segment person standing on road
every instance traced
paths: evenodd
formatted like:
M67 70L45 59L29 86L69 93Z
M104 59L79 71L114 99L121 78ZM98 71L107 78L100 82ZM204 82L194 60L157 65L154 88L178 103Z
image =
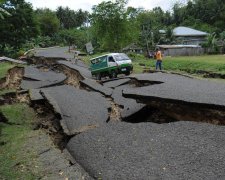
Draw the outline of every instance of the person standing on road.
M74 59L73 64L77 64L78 60L78 57L79 55L77 51L75 51L74 55Z
M161 71L162 69L162 54L160 50L159 49L158 47L156 50L155 56L156 58L156 71L158 68L158 66Z

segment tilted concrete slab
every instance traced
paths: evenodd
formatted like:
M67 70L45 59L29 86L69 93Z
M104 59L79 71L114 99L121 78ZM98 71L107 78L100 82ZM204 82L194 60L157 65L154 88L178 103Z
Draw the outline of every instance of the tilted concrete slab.
M39 88L53 85L58 84L66 80L66 76L65 75L61 73L57 73L53 71L49 70L50 71L43 71L37 68L32 66L27 66L29 67L25 67L25 71L24 76L25 80L22 80L21 87L23 89L35 89Z
M72 53L68 52L69 48L67 47L52 47L48 48L35 48L34 51L34 56L39 57L52 58L56 58L69 59L74 58L74 53Z
M79 66L68 61L64 61L60 60L62 61L58 61L58 64L64 65L79 72L81 75L82 76L85 78L92 78L91 71L87 68L80 66Z
M182 179L223 179L225 176L224 165L225 167L225 127L212 125L203 123L189 122L180 122L165 124L143 123L135 124L125 123L117 123L89 131L86 133L82 133L72 138L67 145L67 149L81 166L93 177L101 179L131 179L135 180L146 179L171 179L175 180Z
M44 100L44 97L41 95L40 90L41 89L30 89L29 92L30 97L31 101L37 101Z
M105 125L109 117L108 108L110 108L110 104L100 93L94 92L89 92L84 90L80 90L75 88L71 86L63 85L65 86L59 86L55 87L47 88L41 90L49 101L50 103L54 100L53 104L57 104L57 105L60 110L58 110L62 117L61 124L63 128L65 133L69 135L75 134L94 128Z
M17 60L3 56L4 57L0 57L0 62L7 61L12 63L21 64L28 64L26 62L19 60Z
M98 83L94 80L88 79L86 79L79 82L84 85L85 86L86 86L95 91L99 92L104 95L107 96L111 96L112 94L112 89L110 88L105 87Z
M51 58L53 59L60 60L58 59L66 60L70 61L75 62L74 53L75 55L75 50L71 50L69 53L69 47L51 47L47 48L36 48L33 50L35 58L36 57L41 57L51 59ZM77 65L83 67L87 68L87 65L82 61L81 60L77 60Z
M126 84L131 80L128 78L122 78L124 79L113 80L103 83L104 86L110 88L115 88L122 85Z
M64 74L55 72L51 70L50 69L46 71L44 70L38 69L37 67L33 66L28 66L24 68L24 77L32 80L45 81L59 81L59 79L64 79L67 77Z
M122 95L122 91L125 89L131 89L133 88L129 85L125 85L118 87L113 90L112 99L113 97L114 102L122 107L121 116L122 119L124 119L136 113L146 106L146 105L139 103L136 102L136 100L128 98L124 98Z
M154 73L152 74L144 75L140 75L134 78L140 80L159 81L164 82L160 84L150 85L145 87L141 87L133 89L127 89L123 91L123 95L126 97L137 99L142 102L145 103L152 100L157 100L174 103L187 104L211 108L220 108L225 109L225 84L221 83L204 80L200 80L186 77L177 75L161 73Z

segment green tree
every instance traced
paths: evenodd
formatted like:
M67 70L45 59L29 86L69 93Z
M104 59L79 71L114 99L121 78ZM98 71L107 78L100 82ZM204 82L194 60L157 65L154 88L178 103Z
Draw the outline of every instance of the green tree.
M62 41L67 45L69 45L69 47L73 45L76 45L77 47L82 49L83 48L85 43L87 42L86 39L86 32L84 30L80 29L81 30L73 29L66 29L62 30L58 33Z
M5 14L6 15L10 16L10 12L9 14L8 11L7 11L2 7L0 7L0 18L3 19L4 19ZM6 0L0 0L0 5L4 5L5 1Z
M88 19L89 13L87 11L83 11L80 9L77 11L72 10L67 7L64 8L61 6L57 8L56 14L58 18L60 21L61 28L67 28L65 29L76 28L82 26L86 21Z
M8 49L8 47L13 47L14 50L19 49L20 46L32 37L35 37L38 33L37 23L34 18L34 15L33 10L31 4L28 3L23 0L9 0L0 6L5 8L5 10L11 14L11 16L6 16L4 20L0 18L0 37L1 41L0 54L5 53L5 49Z
M101 46L102 49L113 51L120 50L124 45L128 43L129 35L127 25L128 25L127 20L127 15L125 5L126 5L126 1L120 1L118 0L114 3L110 1L106 2L103 2L93 8L93 13L91 17L91 23L93 27L95 36L97 40Z
M38 21L42 36L52 36L59 31L60 23L58 18L57 17L55 12L50 10L51 9L44 8L46 9L37 9L35 13Z

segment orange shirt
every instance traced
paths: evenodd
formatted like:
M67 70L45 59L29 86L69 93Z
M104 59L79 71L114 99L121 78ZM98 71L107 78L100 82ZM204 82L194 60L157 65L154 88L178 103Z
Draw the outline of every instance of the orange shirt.
M156 59L158 60L162 60L162 55L161 51L157 51L156 54Z

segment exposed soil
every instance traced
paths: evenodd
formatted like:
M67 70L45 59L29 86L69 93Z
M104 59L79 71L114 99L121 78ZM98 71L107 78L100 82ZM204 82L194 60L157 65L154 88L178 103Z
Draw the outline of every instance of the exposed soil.
M140 110L140 111L125 119L123 120L130 123L131 123L151 122L159 124L168 123L177 121L177 120L167 114L163 111L159 109L148 106L145 107Z
M53 58L39 57L32 57L34 58L30 58L26 60L29 64L42 65L52 65L56 64L58 60L63 60L63 58Z
M8 72L5 78L2 78L0 81L0 89L8 88L19 89L20 84L22 80L24 72L24 68L23 67L19 67L18 66L14 67L8 70Z
M134 85L136 87L141 87L153 85L157 84L161 84L164 82L156 81L142 80L137 80L133 78L132 79L129 83L130 85Z
M31 103L31 105L37 113L39 121L34 125L34 129L44 129L47 134L50 135L54 143L59 149L63 150L68 141L69 141L70 137L65 134L60 124L61 116L61 115L54 112L54 109L51 104L48 103L47 100L43 100L33 103Z
M177 103L178 104L173 103L169 103L157 101L151 101L148 105L161 111L169 117L170 117L176 120L177 121L193 121L198 122L209 123L217 125L225 125L225 110L218 110L200 107L193 106L192 104L188 105L185 105Z
M54 68L54 70L56 70L65 74L67 78L65 82L63 83L65 84L73 86L77 88L81 87L80 86L80 81L84 79L80 74L79 72L73 69L71 69L64 65L56 65Z
M122 107L118 105L110 98L108 98L110 102L111 106L111 107L112 108L108 109L109 113L109 118L107 122L112 121L120 121L122 120L121 115L121 113Z

